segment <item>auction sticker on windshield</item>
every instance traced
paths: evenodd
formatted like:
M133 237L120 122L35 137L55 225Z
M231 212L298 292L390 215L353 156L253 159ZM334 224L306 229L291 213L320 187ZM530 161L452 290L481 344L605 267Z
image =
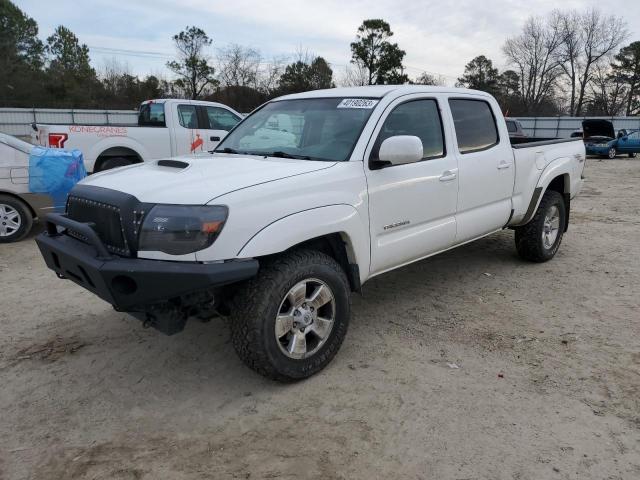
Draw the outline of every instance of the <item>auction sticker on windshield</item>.
M353 99L344 99L338 104L337 108L346 108L367 109L371 109L380 101L375 99L351 98Z

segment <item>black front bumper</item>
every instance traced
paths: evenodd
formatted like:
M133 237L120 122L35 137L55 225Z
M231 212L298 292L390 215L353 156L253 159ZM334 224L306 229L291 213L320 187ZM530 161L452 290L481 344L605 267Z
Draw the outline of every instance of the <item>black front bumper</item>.
M193 262L176 262L122 257L109 254L89 225L77 222L62 215L50 214L46 216L47 230L35 239L48 267L61 277L68 278L111 304L117 309L123 311L144 311L144 306L154 304L199 291L233 283L255 276L258 270L258 261L254 259L209 264ZM72 229L83 234L89 243L85 243L57 230L57 226Z

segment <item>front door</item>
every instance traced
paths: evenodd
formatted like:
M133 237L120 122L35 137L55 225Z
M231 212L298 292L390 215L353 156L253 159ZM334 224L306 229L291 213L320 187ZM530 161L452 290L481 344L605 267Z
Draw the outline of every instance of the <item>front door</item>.
M365 161L369 198L371 249L371 274L377 274L401 264L414 261L450 247L454 242L456 230L455 216L458 185L456 155L450 152L445 138L438 100L417 95L408 95L397 100L388 107L381 123L374 132L375 140ZM380 145L385 139L397 135L410 135L419 137L422 141L424 156L422 160L415 163L400 165L392 165L379 168L369 160L376 160Z
M636 153L640 152L640 132L634 132L625 137L620 138L617 143L617 151L624 153Z
M508 221L511 214L515 170L513 153L505 127L501 138L495 117L499 114L499 107L484 100L461 98L450 98L449 102L456 138L456 154L458 158L459 178L459 191L456 217L457 225L456 244L474 239L502 228Z
M202 106L204 113L207 130L204 133L208 151L214 150L220 142L226 135L241 119L241 118L225 108L213 106Z

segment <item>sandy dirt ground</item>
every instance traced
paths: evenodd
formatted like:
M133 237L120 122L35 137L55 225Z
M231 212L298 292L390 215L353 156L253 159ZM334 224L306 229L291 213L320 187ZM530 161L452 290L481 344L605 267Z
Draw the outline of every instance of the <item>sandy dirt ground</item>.
M517 258L510 230L372 280L353 300L353 321L342 349L327 369L307 381L286 386L265 380L243 366L234 354L225 322L190 323L182 334L168 338L126 316L68 281L58 280L43 264L32 238L17 244L0 246L0 478L7 479L380 479L640 479L640 159L588 162L586 188L573 205L572 224L555 259L547 264L527 264Z

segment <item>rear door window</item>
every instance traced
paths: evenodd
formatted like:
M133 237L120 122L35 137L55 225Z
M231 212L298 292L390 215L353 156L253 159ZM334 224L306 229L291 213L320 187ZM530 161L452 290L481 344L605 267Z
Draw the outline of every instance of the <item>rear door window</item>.
M482 100L450 99L449 102L454 123L459 151L464 154L487 149L499 143L498 131L493 113L489 104Z
M198 119L196 106L192 105L178 105L178 116L180 125L186 128L191 129L195 129L199 128L198 123Z

